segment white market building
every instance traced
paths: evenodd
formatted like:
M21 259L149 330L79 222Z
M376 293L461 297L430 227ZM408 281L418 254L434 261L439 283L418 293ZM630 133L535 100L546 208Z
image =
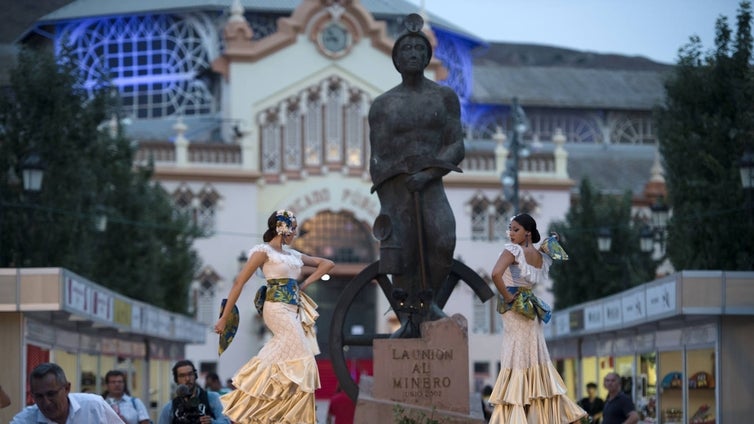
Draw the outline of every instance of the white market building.
M366 116L373 98L397 84L400 78L391 61L392 40L401 32L401 20L417 7L405 1L354 0L350 1L203 1L159 2L136 0L128 2L102 1L71 1L41 17L20 39L21 43L43 40L58 42L67 33L86 70L96 67L104 59L122 93L128 135L138 143L138 162L155 161L155 179L173 195L177 207L190 213L212 235L195 243L204 267L196 279L190 306L195 318L209 327L218 316L220 299L227 294L238 266L238 257L260 241L269 213L284 208L296 211L302 233L296 245L301 251L333 259L338 264L329 282L316 285L311 293L321 306L321 351L326 352L328 319L341 288L365 266L377 259L377 246L370 229L380 207L376 195L370 195L368 126ZM456 220L456 257L485 278L499 254L513 207L500 184L509 156L511 101L516 96L526 113L528 126L522 136L532 153L519 164L521 209L532 213L542 230L566 215L577 183L586 174L609 190L634 190L636 213L649 216L649 206L664 194L661 173L656 166L656 138L651 123L651 108L662 100L662 78L671 67L643 59L613 58L554 47L491 43L474 36L472 31L428 14L430 30L437 43L428 75L455 89L461 100L467 147L462 174L450 174L444 180ZM494 381L499 352L500 321L492 301L481 305L466 286L458 286L445 309L448 314L461 313L469 319L471 344L469 374L475 390ZM242 310L240 330L231 348L219 360L215 340L187 346L185 354L204 371L215 371L225 380L260 348L265 339L264 327L251 306L254 290L262 281L258 278L249 283L239 302ZM392 324L386 300L377 294L358 305L365 313L350 325L354 332L388 332ZM320 356L325 397L335 389L326 354ZM368 352L352 352L354 373L371 370ZM333 25L344 32L343 44L325 42L322 33ZM552 300L547 288L541 287L540 296Z

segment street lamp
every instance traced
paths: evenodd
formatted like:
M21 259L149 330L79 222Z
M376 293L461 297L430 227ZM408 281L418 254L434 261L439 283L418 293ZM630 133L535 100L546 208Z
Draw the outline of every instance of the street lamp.
M99 232L105 232L107 228L108 220L107 211L105 207L101 205L97 205L95 208L94 221L94 225L95 229Z
M665 252L665 233L669 216L669 207L664 203L664 198L660 197L650 206L651 214L652 226L660 246L660 251L663 256Z
M519 213L520 209L519 192L519 158L528 156L529 152L524 143L523 135L527 129L525 113L518 102L518 98L514 97L512 101L513 136L510 145L512 155L512 159L506 168L506 172L500 178L506 192L506 196L510 198L514 211L514 215Z
M601 227L598 231L597 241L598 243L598 250L603 253L610 251L611 247L612 239L610 229L605 227Z
M46 168L40 156L36 153L31 153L25 157L21 163L22 174L24 191L31 192L40 192L45 170Z
M746 190L752 189L754 186L754 154L751 150L747 149L739 162L739 166L740 174L741 179L743 188Z
M747 209L751 209L754 208L754 192L754 154L748 147L739 161L739 167L742 186L747 196Z
M628 289L630 285L630 274L629 263L630 259L626 257L620 258L609 258L607 254L603 259L605 263L607 263L620 266L622 274L622 280L621 282L623 290ZM610 251L612 246L612 234L610 228L604 227L600 227L597 234L598 249L600 253L606 253Z
M21 160L20 169L22 173L23 191L27 193L35 194L41 191L44 174L46 167L40 155L32 151ZM23 251L23 246L20 246L20 242L16 238L16 251L10 256L15 267L22 261L19 259L19 251ZM31 220L29 210L26 216L27 221ZM23 253L20 256L23 260Z
M654 249L654 241L655 243L654 233L651 227L646 225L641 229L640 236L640 250L645 253L651 253Z

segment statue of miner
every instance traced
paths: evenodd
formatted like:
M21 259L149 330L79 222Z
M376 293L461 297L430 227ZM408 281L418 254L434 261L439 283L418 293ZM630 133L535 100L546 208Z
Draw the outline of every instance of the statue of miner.
M422 321L437 319L446 316L432 298L446 279L451 269L455 244L455 220L442 183L442 177L451 171L462 172L458 166L465 156L458 97L451 88L439 85L424 76L424 71L430 62L432 49L429 39L422 33L423 20L418 14L410 14L406 20L407 31L396 40L392 52L394 66L402 76L402 82L376 98L369 111L370 139L371 150L370 171L373 184L372 192L377 191L381 208L373 227L374 236L380 241L379 274L392 274L394 289L392 295L402 307L401 328L392 336L402 338L419 337L419 326Z

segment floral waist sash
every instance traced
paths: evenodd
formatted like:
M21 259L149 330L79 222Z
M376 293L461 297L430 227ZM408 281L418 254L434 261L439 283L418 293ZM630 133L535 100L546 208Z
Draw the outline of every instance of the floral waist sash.
M299 305L299 289L297 281L291 278L280 278L278 279L268 279L266 285L260 287L257 291L254 301L255 306L259 314L262 314L264 302L268 301L285 303L293 305Z
M523 315L532 320L536 318L545 323L550 321L552 309L548 304L537 297L533 293L530 289L519 287L507 287L507 289L512 295L518 294L513 302L509 303L505 303L504 298L498 294L498 300L497 311L502 314L508 311L512 310Z
M289 278L283 278L279 279L267 279L267 289L265 299L267 301L280 302L295 305L299 305L299 288L298 283L295 279Z

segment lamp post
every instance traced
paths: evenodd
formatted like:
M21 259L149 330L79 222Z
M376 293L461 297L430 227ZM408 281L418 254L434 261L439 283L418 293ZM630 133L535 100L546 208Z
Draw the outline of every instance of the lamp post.
M30 194L35 194L41 191L44 174L46 167L41 157L35 152L31 152L24 157L21 161L20 167L22 175L23 191ZM15 267L17 267L22 264L19 263L18 248L16 248L11 259ZM16 236L14 240L19 241ZM19 247L18 241L15 245Z
M605 253L610 251L612 242L612 238L611 233L609 228L603 227L598 230L597 240L598 244L598 249L601 253Z
M32 152L24 158L21 163L21 167L24 191L32 193L40 192L44 174L46 168L40 156L36 153Z
M598 229L597 238L599 252L603 254L610 252L612 245L612 233L610 229L606 227L602 227ZM606 263L621 265L622 278L622 282L621 282L623 290L628 289L630 284L629 267L629 257L622 257L617 260L613 259L605 259Z
M523 135L527 128L525 116L525 113L519 104L517 96L512 99L512 114L513 132L510 147L512 157L509 163L506 167L506 172L502 175L501 180L506 195L510 200L514 210L514 215L518 214L520 210L519 187L519 161L520 157L527 157L529 153L523 140Z
M754 154L751 149L747 148L739 162L739 166L741 182L746 196L746 207L749 211L751 216L754 217Z
M660 251L660 256L664 256L665 252L665 238L667 223L669 216L669 208L665 202L663 197L659 197L650 207L651 213L652 229L657 243L659 243Z
M742 186L745 193L745 206L748 212L750 224L750 226L754 226L754 154L750 148L747 147L739 163L739 167ZM754 270L754 262L750 265Z
M98 205L95 207L94 222L94 227L96 231L101 233L106 231L107 227L108 221L107 209L102 205Z
M654 245L655 239L654 232L650 225L646 225L641 229L640 236L640 250L645 253L652 253L654 249Z

